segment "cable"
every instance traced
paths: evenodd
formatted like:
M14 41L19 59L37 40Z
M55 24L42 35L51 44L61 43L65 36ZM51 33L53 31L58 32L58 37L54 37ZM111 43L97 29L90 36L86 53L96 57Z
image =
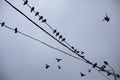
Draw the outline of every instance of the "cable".
M18 33L29 38L41 43L51 48L61 52L67 55L76 59L84 61L84 60L81 59L68 53L64 51L54 47L42 41L40 41L40 40L26 34L17 30L17 34ZM8 28L7 29L15 31L16 30L8 26L4 25L4 27ZM1 22L0 24L2 24Z

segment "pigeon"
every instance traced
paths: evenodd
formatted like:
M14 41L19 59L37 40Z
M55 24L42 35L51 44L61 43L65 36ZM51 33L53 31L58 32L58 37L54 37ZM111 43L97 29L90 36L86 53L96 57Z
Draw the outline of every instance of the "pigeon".
M15 33L19 32L18 31L16 27L15 29Z
M2 22L1 25L2 28L5 24L5 22Z
M62 41L65 41L65 38L63 38Z
M57 32L56 28L54 31L53 29L53 34Z
M41 16L40 15L39 20L43 19L43 16Z
M35 16L39 15L39 12L37 12L36 11Z
M50 67L47 63L45 67L47 69Z
M62 37L62 35L60 35L59 38L60 40Z
M86 74L83 74L81 71L80 73L81 77L86 76Z
M28 0L25 0L24 3L25 6L28 2Z
M57 36L61 33L57 32L56 35Z
M59 62L63 59L56 58L57 62Z
M44 19L43 18L42 22L46 22L48 20Z
M33 6L31 9L31 12L34 11L35 8Z

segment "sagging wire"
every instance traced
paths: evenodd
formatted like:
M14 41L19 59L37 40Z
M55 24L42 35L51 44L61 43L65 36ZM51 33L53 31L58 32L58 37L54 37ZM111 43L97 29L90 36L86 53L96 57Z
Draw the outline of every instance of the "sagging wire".
M80 60L85 61L81 59L66 52L60 49L54 47L38 39L31 36L20 31L18 31L18 28L14 28L16 29L10 27L6 25L5 26L5 22L1 22L3 23L0 23L2 28L3 27L4 27L10 30L15 31L15 33L18 33L31 39L43 44L53 49L63 53L78 60Z

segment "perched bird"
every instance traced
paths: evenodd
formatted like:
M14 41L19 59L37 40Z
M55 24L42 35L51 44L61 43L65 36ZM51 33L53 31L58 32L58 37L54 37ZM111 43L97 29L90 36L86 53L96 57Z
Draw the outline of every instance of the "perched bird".
M84 54L83 50L82 52L81 50L81 54Z
M59 36L60 33L58 32L57 31L56 36Z
M59 38L60 40L62 37L62 35L60 35Z
M47 69L50 67L47 63L45 67Z
M61 67L62 66L58 65L58 69L61 69Z
M65 41L65 38L63 38L62 41Z
M33 6L31 9L31 12L34 11L35 8Z
M76 51L76 53L79 53L81 51Z
M74 49L75 54L77 50L78 49Z
M89 74L91 71L91 69L88 69Z
M39 15L39 12L37 12L36 11L35 16Z
M106 15L103 20L104 21L105 21L109 22L110 18L110 17L107 16L107 12Z
M97 65L97 64L96 62L93 66L94 69Z
M23 5L26 5L28 2L28 0L25 0Z
M106 61L103 62L105 63L103 64L108 65L108 62Z
M43 16L41 16L40 15L39 20L43 19Z
M71 46L72 49L75 49L73 48L75 47Z
M19 32L18 31L16 27L15 29L15 33Z
M56 58L57 62L59 62L63 59Z
M48 20L44 19L41 21L46 23L46 21Z
M103 70L107 67L104 65L100 67L102 68L101 69Z
M86 76L86 74L83 74L81 71L80 73L81 77Z
M2 28L5 24L5 22L2 22L1 25Z
M56 28L54 31L53 29L53 34L57 32Z

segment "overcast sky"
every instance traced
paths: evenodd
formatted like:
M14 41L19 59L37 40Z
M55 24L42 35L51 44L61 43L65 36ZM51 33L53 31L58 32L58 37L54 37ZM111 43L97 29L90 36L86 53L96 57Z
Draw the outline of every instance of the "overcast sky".
M103 61L105 60L109 62L111 66L115 69L116 73L120 73L120 62L119 64L120 51L120 0L29 0L30 5L35 7L35 11L39 11L40 15L47 19L47 23L49 23L53 28L58 30L66 39L66 41L79 50L81 50L85 52L85 54L84 54L86 58L94 63L97 62L99 66L103 65ZM50 48L36 41L26 37L20 34L16 34L12 31L4 27L0 27L0 75L7 80L108 80L93 68L91 73L88 73L88 69L92 69L92 66L81 61L75 59L63 53ZM32 36L40 40L45 42L50 45L65 51L69 53L75 55L57 42L29 21L19 13L15 10L3 0L0 0L0 23L4 21L6 25L12 28L18 28L18 30L24 33ZM31 14L30 9L27 5L23 6L23 0L7 0L10 2L28 16L51 34L54 36L51 31L49 27L45 24L40 22L33 12ZM102 21L102 20L106 14L107 13L110 18L109 22ZM80 72L84 72L87 76L83 77L80 76ZM60 58L63 60L62 61L58 63L55 59L56 58ZM46 70L45 68L45 64L49 64L50 68ZM58 65L60 65L62 69L58 69ZM108 77L112 80L113 80L113 77Z

